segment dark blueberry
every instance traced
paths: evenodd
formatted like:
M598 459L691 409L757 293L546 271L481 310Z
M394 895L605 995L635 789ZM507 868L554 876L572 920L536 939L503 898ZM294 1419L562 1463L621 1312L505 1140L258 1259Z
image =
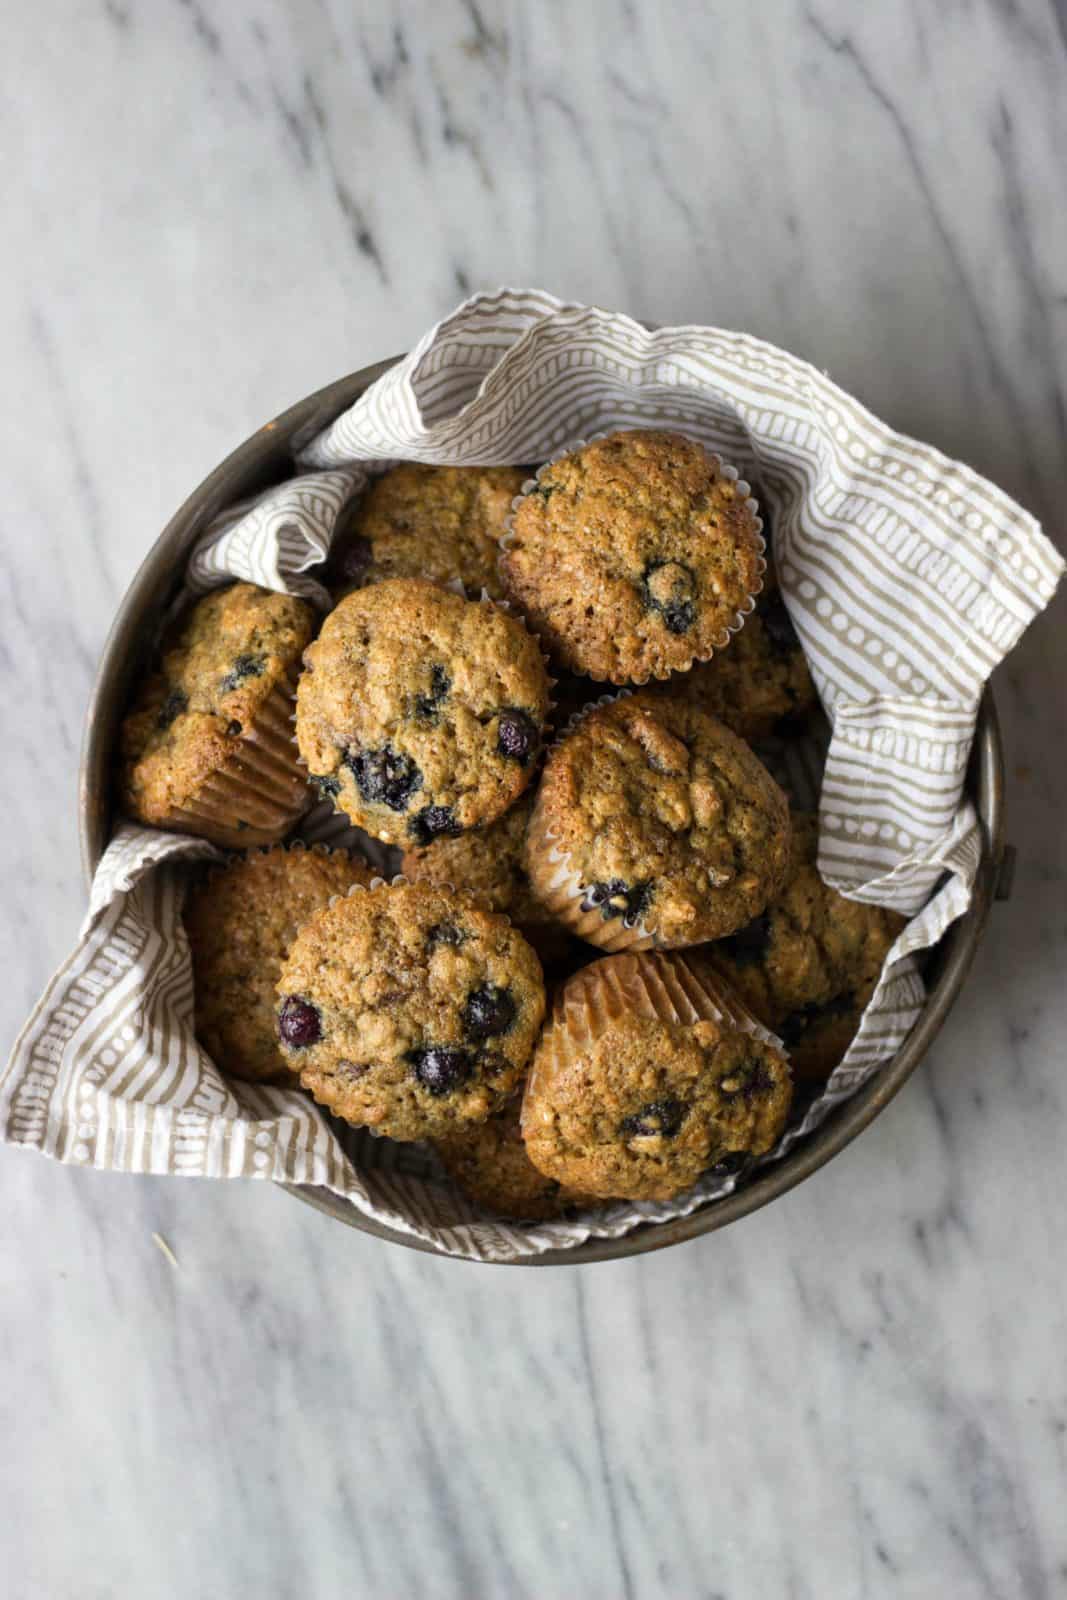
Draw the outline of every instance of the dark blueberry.
M404 811L412 795L422 787L422 775L416 764L404 755L385 745L382 749L359 751L345 755L344 762L351 770L362 798L369 803L383 804L396 811Z
M332 557L330 565L336 582L360 586L364 580L373 560L373 546L370 540L361 535L353 535L342 539L336 556Z
M322 1036L321 1019L318 1009L310 1002L298 996L289 996L284 999L278 1014L277 1031L283 1043L294 1049L307 1048L319 1041Z
M546 503L554 492L560 487L560 485L546 482L538 482L531 492L537 495Z
M517 1007L509 990L489 983L474 990L469 994L463 1010L464 1027L469 1037L479 1040L506 1033L513 1023L517 1013Z
M697 587L695 577L691 570L682 563L671 561L657 561L649 564L645 569L642 582L642 598L647 608L659 614L670 632L677 635L684 634L692 627L696 616L695 599Z
M186 710L188 705L188 697L182 689L174 689L169 692L160 709L157 718L157 725L161 730L170 726L178 716Z
M498 725L497 746L499 753L506 758L516 761L520 766L527 766L539 747L540 736L536 721L524 710L510 708L501 712Z
M411 714L419 719L436 723L440 702L450 692L452 679L442 665L434 663L431 669L431 688L429 694L421 694L414 697L411 703Z
M765 955L771 931L769 915L765 912L754 919L748 924L721 941L721 946L737 966L749 966L761 960Z
M463 943L466 936L462 930L455 924L446 922L434 925L428 930L426 938L427 946L431 950L441 945L456 947Z
M639 922L652 900L654 893L653 885L645 882L629 887L619 878L593 884L587 889L581 904L581 911L599 909L605 921L621 916L624 928L632 928Z
M417 844L424 845L441 836L456 837L463 831L450 807L431 805L425 807L410 820L409 827L412 836Z
M773 652L780 655L794 652L798 647L798 638L788 611L780 595L775 595L759 613Z
M227 735L231 737L237 737L243 732L243 724L238 719L232 719L228 724L226 730Z
M323 799L336 797L340 790L340 781L335 777L329 776L311 775L309 780Z
M681 1129L689 1110L688 1104L675 1098L667 1098L648 1103L638 1112L622 1120L619 1131L626 1137L650 1137L659 1135L668 1138L674 1138Z
M788 1015L776 1030L787 1048L798 1045L809 1029L821 1022L848 1014L853 1006L853 995L846 991L823 1004L808 1003Z
M413 1065L416 1078L431 1095L439 1097L450 1093L471 1075L474 1063L470 1052L457 1048L441 1046L431 1046L409 1052L407 1058Z
M242 654L237 657L229 673L224 677L219 689L223 693L231 691L247 678L261 676L265 665L264 657Z
M745 1060L738 1066L730 1070L726 1077L720 1081L719 1088L724 1100L732 1101L739 1095L748 1102L757 1094L770 1090L773 1086L773 1079L761 1061Z
M708 1169L709 1175L719 1177L725 1177L738 1175L745 1171L750 1164L752 1159L751 1152L746 1150L728 1152Z

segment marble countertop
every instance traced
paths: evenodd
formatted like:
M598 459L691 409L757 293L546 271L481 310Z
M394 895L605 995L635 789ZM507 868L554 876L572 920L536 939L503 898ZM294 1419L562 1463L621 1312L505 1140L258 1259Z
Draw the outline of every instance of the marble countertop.
M14 1600L202 1595L508 1597L1050 1597L1067 1592L1067 1301L1063 1284L1065 1059L1067 614L1062 596L997 677L1019 862L1013 901L997 907L969 985L926 1064L864 1137L797 1191L724 1233L644 1259L582 1269L494 1270L431 1260L343 1230L269 1186L134 1179L67 1169L1 1149L0 1588ZM1067 21L1061 0L920 0L889 7L782 0L744 7L601 0L595 5L244 0L64 0L8 20L0 127L7 152L0 341L7 405L0 439L6 788L0 964L9 1037L67 947L84 906L74 819L76 758L86 697L110 616L149 543L193 484L254 427L318 384L405 346L471 289L526 282L659 321L708 321L753 330L815 361L883 416L998 479L1067 543Z

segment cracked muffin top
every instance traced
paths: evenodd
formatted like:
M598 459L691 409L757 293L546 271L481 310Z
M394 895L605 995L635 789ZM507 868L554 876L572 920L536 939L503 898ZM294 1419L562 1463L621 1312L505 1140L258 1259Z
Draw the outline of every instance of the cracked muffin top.
M459 579L468 593L478 598L483 588L494 598L502 597L498 571L499 541L526 474L515 467L450 467L403 463L376 479L363 494L344 508L326 573L336 593L398 577L422 577L443 585Z
M725 723L732 731L749 741L777 733L786 734L800 728L819 700L800 643L780 594L776 593L753 613L723 651L717 652L710 661L696 664L691 672L669 681L663 692L684 696Z
M789 1065L781 1052L731 1022L693 1014L651 1015L616 1004L634 982L650 985L653 995L669 989L675 967L689 980L684 961L665 955L619 955L598 960L568 981L557 995L532 1063L520 1117L528 1156L539 1169L569 1188L604 1198L667 1199L689 1188L709 1167L736 1173L772 1148L784 1127L792 1097Z
M793 814L793 862L784 886L762 914L733 934L709 946L707 954L762 1023L782 1038L798 1077L825 1079L847 1050L875 988L888 951L907 922L895 911L846 898L823 882L817 869L818 821L813 814Z
M786 797L748 746L720 722L687 701L646 690L592 710L549 751L527 840L527 867L535 893L556 909L561 877L567 874L574 914L586 920L578 931L593 944L614 937L619 925L644 928L657 946L687 946L725 935L756 916L783 882L789 859L789 818Z
M531 781L539 753L549 701L548 679L539 645L518 620L489 601L469 601L423 580L394 579L349 593L327 618L316 642L308 649L297 693L297 740L314 785L371 836L399 846L421 845L490 822L507 810Z
M279 1049L275 1023L276 986L284 960L301 926L334 896L345 894L354 883L370 884L371 870L345 851L277 847L237 858L223 868L210 871L191 891L182 915L193 961L196 1033L219 1068L230 1075L257 1082L293 1082L292 1073Z
M532 949L505 918L479 909L468 895L400 882L355 892L314 916L296 938L278 981L277 1028L283 1054L315 1099L346 1120L400 1140L436 1137L485 1118L501 1108L522 1078L544 1015L544 989L540 966Z
M699 444L677 433L638 430L613 433L542 468L535 486L518 504L500 562L505 588L558 663L571 672L614 683L641 682L685 669L724 645L728 631L761 588L762 544L752 504Z
M124 722L121 737L123 807L132 815L148 823L165 821L176 807L181 807L215 771L231 760L242 733L251 726L280 682L288 685L314 632L315 613L307 601L242 582L217 590L199 600L172 625L164 639L158 668L144 681Z

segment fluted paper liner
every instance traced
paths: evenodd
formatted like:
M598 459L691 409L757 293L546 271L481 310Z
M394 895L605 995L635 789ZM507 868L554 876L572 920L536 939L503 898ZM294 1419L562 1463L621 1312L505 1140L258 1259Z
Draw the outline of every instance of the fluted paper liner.
M295 668L291 677L276 684L234 742L234 754L201 784L182 807L173 807L159 826L197 835L225 847L241 849L280 842L308 808L313 798L298 760L291 720L295 696Z
M756 480L774 523L779 583L833 729L821 798L820 871L840 891L903 911L911 920L894 947L859 1033L830 1083L769 1159L790 1148L893 1056L919 1014L924 996L915 961L969 905L981 854L981 827L963 787L982 685L1052 595L1064 565L1033 519L1002 492L963 465L886 427L815 368L749 335L701 326L648 330L619 313L563 303L536 289L475 296L442 322L321 434L284 441L300 453L301 471L225 514L200 533L185 579L195 593L238 578L328 603L314 574L328 549L338 511L373 473L401 459L462 465L544 462L591 433L638 427L678 429ZM369 1217L458 1256L503 1262L685 1215L732 1187L712 1174L673 1203L615 1204L563 1219L522 1227L485 1217L445 1182L422 1147L377 1140L330 1120L302 1092L227 1081L194 1040L189 957L179 914L190 862L219 860L217 848L200 838L120 823L95 873L85 928L23 1030L0 1082L0 1138L71 1163L117 1171L267 1179L327 1187Z
M781 1040L759 1023L735 993L708 965L685 951L628 953L594 962L571 977L557 993L527 1079L527 1095L550 1094L551 1082L592 1046L611 1025L633 1015L688 1026L704 1020L747 1033L784 1054Z

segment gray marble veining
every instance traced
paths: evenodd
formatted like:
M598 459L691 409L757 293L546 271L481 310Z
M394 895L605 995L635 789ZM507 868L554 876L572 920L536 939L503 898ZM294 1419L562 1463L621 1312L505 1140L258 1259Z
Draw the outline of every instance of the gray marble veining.
M1006 1597L1067 1594L1067 1298L1063 1287L1065 1082L1067 612L1062 597L998 676L1019 866L1012 903L997 907L971 982L925 1067L861 1141L785 1200L723 1234L657 1257L585 1270L493 1271L431 1261L348 1233L264 1185L197 1185L72 1172L19 1152L1 1151L0 1587L13 1597L343 1596ZM9 1036L67 946L83 905L72 809L81 719L97 654L116 602L148 543L192 485L257 424L321 382L404 346L471 289L526 282L656 319L744 326L815 361L887 419L996 477L1067 543L1067 15L1060 0L916 0L880 7L770 0L752 6L366 1L60 0L7 21L0 130L6 163L0 340L7 402L0 440L7 914L0 931Z

